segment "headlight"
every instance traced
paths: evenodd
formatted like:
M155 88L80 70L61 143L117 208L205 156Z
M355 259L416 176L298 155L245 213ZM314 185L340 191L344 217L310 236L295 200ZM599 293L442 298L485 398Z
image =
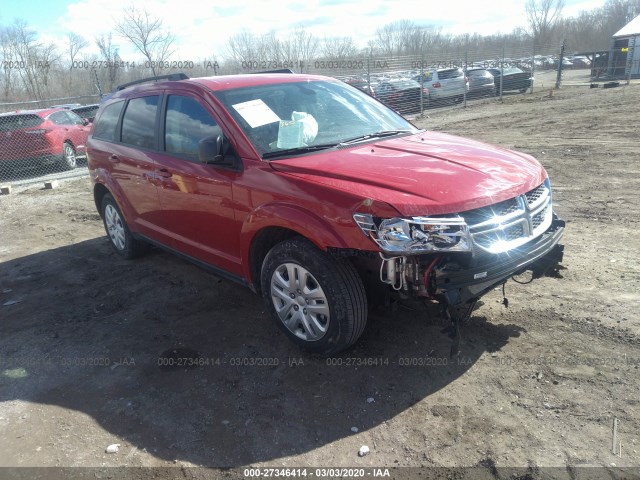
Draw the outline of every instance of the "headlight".
M376 221L371 214L355 213L353 218L365 235L369 237L377 243L383 251L387 253L404 254L438 252L471 252L471 245L469 229L463 218L459 217L443 218L430 217L394 218L380 220Z

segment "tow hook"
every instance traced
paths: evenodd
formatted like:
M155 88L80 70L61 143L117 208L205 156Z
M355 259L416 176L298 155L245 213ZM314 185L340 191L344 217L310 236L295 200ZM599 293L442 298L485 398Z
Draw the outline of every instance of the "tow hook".
M460 350L460 345L461 335L460 330L463 324L470 319L472 313L478 304L478 300L475 299L463 305L446 305L444 308L444 317L452 323L443 329L440 333L447 333L452 340L450 352L450 359L458 355Z

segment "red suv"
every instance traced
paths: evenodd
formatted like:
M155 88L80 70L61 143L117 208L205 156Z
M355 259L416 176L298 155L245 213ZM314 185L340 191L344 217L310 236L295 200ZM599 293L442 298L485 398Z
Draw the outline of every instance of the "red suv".
M157 245L261 293L275 322L295 342L312 353L333 354L354 344L366 327L368 302L413 297L443 304L457 326L481 295L527 269L539 272L561 260L564 223L553 214L549 180L543 167L531 156L453 136L421 130L370 96L337 80L320 76L267 73L192 79L180 74L162 82L157 78L121 86L100 107L88 141L88 161L97 206L114 249L125 258L136 257L149 244Z
M89 131L88 122L74 113L62 108L51 108L38 110L24 110L0 114L0 174L21 167L34 167L45 165L56 164L63 169L68 170L77 167L77 157L84 156L86 142Z

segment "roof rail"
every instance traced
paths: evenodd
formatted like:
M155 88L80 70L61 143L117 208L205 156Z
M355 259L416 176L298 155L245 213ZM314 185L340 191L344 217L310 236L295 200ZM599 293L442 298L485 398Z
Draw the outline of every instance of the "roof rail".
M190 79L187 75L183 73L176 73L172 74L150 77L130 82L117 86L115 90L122 90L131 86L148 82L155 81L163 80L176 81Z
M255 72L249 72L247 73L254 74L292 74L294 73L291 69L287 68L283 68L285 69L279 69L263 71Z

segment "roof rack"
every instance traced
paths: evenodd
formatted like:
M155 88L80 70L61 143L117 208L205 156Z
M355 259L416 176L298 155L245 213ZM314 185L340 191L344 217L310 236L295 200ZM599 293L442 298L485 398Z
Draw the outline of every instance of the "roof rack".
M287 68L283 69L279 69L263 71L255 72L249 72L247 73L254 74L292 74L294 73L291 69Z
M172 74L150 77L130 82L117 86L115 89L119 91L134 85L155 81L163 80L176 81L190 79L187 75L183 73L175 73Z

